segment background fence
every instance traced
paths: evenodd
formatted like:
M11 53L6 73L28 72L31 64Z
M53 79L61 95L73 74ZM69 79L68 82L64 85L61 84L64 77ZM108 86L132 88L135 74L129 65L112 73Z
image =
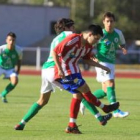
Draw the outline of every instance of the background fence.
M33 66L37 67L36 68L36 70L40 70L42 65L47 59L49 55L49 50L51 49L47 48L33 47L25 47L23 50L23 56L22 65ZM116 63L119 64L131 64L129 65L136 64L140 64L140 49L138 50L128 50L128 54L127 55L123 55L121 50L118 50L117 52L117 56ZM95 51L96 53L96 50ZM87 68L88 70L88 67Z

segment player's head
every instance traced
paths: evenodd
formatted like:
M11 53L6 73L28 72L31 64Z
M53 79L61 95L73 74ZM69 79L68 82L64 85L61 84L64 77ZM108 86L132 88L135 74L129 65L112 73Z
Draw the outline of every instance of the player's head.
M67 18L63 18L59 20L58 20L54 26L54 28L57 34L59 34L64 31L74 31L74 21L71 19Z
M16 34L12 32L10 32L7 34L6 41L7 44L12 46L15 45L16 38Z
M103 35L102 29L100 25L90 24L92 25L89 25L87 30L85 32L84 30L83 37L90 45L92 45L98 42L98 41Z
M103 23L105 28L107 32L112 32L112 31L114 28L114 23L116 19L115 20L115 15L114 14L110 12L106 12L103 17Z

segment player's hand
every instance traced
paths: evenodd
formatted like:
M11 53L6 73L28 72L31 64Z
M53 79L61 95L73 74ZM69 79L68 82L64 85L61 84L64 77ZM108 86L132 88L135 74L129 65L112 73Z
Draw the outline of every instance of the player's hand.
M107 67L104 66L102 69L106 71L106 75L107 74L111 73L111 70Z
M97 58L95 57L94 56L93 61L98 62L99 62Z
M122 51L125 56L127 54L127 50L124 48L122 48Z
M58 70L58 74L63 80L65 77L64 72L62 70Z

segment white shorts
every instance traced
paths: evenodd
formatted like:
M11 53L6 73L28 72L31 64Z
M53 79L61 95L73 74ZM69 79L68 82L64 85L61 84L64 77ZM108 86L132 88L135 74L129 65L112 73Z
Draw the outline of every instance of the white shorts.
M7 70L0 67L0 77L3 73L4 74L4 78L9 78L14 76L18 76L17 75L15 71L14 68L12 69Z
M54 68L52 67L53 68L42 69L42 80L41 91L40 89L41 94L44 94L51 91L55 91L55 87L59 87L61 89L62 88L60 84L58 82L54 81Z
M96 73L97 74L96 79L98 82L104 82L108 80L114 79L115 75L115 65L110 63L104 62L99 62L100 64L105 66L109 68L111 72L108 74L107 74L105 70L101 69L102 68L95 67Z

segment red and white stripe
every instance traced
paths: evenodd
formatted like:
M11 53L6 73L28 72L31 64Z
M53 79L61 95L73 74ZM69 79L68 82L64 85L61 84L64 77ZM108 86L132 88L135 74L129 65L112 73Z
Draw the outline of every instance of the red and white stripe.
M71 34L71 38L70 36L63 40L62 42L64 41L65 46L62 45L63 43L59 46L59 45L55 48L55 50L59 56L61 56L60 58L61 66L64 72L65 76L67 76L71 74L78 73L80 72L80 69L78 65L78 62L80 58L84 57L91 58L88 56L86 56L91 50L92 48L93 47L89 45L83 46L81 46L81 42L80 35L76 34L72 35ZM62 51L61 52L57 52L57 48L58 46L61 47L58 49ZM55 78L59 78L59 77L56 72L55 74ZM72 53L74 57L70 57L71 55ZM63 48L64 49L60 49L62 46ZM55 69L57 69L56 66Z

